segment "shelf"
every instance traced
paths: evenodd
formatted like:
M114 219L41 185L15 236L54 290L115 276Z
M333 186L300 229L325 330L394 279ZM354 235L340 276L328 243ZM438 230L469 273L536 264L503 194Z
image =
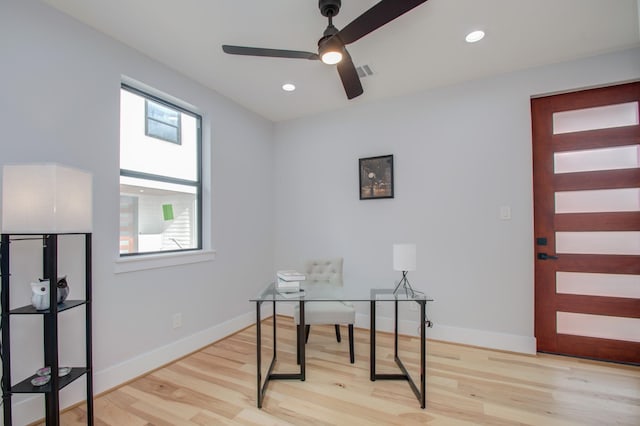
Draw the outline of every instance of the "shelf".
M92 280L91 255L92 251L92 233L72 233L70 234L37 234L21 236L2 234L0 244L0 276L2 297L0 298L2 351L1 356L3 374L2 381L2 400L3 422L5 426L12 426L12 394L41 394L44 398L46 425L60 426L60 390L83 376L86 382L86 420L88 426L93 426L92 329L91 310ZM58 235L84 235L84 281L84 300L66 300L45 310L36 310L31 304L11 309L10 293L11 295L10 250L12 241L42 239L42 277L58 277ZM84 305L84 313L85 357L84 366L70 368L69 373L61 377L53 376L49 382L42 386L34 386L30 382L39 375L35 374L15 384L11 381L11 347L10 328L12 315L35 315L40 317L38 322L42 322L43 365L55 365L60 367L59 348L59 313ZM51 290L55 291L58 286L52 286ZM48 298L56 295L49 293Z
M26 379L11 387L11 393L17 394L18 393L47 393L51 391L51 381L43 386L34 386L31 384L31 380L38 376L34 374ZM59 389L61 389L87 373L88 369L86 368L73 367L70 373L64 376L59 378Z
M28 305L16 309L10 310L9 313L11 315L40 315L50 313L50 309L44 310L36 310L32 305ZM58 312L61 312L88 303L84 300L67 300L57 305Z

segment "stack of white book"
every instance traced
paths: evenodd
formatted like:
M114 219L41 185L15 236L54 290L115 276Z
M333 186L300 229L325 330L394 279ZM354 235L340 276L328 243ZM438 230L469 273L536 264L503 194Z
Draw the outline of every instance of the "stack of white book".
M276 290L281 293L297 293L301 291L300 287L301 281L305 281L306 276L303 274L294 270L281 270L276 273L277 277L276 286Z

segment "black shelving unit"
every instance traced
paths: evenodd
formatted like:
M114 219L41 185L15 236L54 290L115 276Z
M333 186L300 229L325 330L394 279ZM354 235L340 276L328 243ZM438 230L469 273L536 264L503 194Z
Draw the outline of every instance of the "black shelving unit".
M63 234L14 235L2 233L0 250L1 290L2 360L3 374L1 382L4 420L4 426L12 426L12 410L11 399L13 394L33 393L45 395L46 426L58 426L60 422L59 391L69 384L82 377L86 377L87 424L93 425L92 335L91 328L91 312L92 264L91 259L92 233L67 233ZM43 247L43 277L50 280L50 309L39 311L30 305L11 309L9 297L10 291L10 259L11 245L27 240L41 240ZM11 353L10 336L11 318L21 315L40 315L43 319L43 340L44 364L52 369L51 381L42 386L32 386L31 381L35 374L15 384L11 380ZM58 253L58 235L83 235L85 242L85 300L68 300L58 305L56 292ZM56 373L59 367L58 346L58 315L67 310L76 308L85 306L86 364L82 367L73 367L67 375L60 377Z

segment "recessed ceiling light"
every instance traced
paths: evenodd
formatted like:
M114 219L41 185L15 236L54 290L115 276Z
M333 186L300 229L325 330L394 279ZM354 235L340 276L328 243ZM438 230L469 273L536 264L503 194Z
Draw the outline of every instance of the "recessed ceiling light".
M465 37L466 42L470 43L474 43L483 39L485 35L484 31L478 30L471 32Z
M286 83L282 85L282 89L285 91L290 92L295 90L296 88L296 86L294 84L290 83Z

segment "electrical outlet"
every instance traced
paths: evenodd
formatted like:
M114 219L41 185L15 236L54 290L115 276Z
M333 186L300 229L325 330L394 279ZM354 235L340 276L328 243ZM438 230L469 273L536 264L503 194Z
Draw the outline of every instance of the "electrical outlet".
M173 325L173 329L180 328L182 325L182 314L180 313L174 313L172 317Z

